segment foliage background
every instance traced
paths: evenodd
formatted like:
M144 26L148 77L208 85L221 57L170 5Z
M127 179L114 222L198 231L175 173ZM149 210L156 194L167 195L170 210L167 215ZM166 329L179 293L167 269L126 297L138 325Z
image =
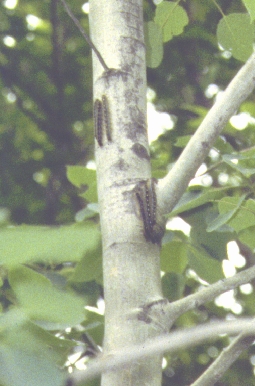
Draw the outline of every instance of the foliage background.
M0 3L0 83L0 185L1 291L0 296L2 307L0 349L4 364L0 366L0 385L61 385L66 368L73 366L67 362L68 355L77 352L83 354L86 360L98 352L98 345L102 344L103 323L102 316L94 312L82 310L84 305L97 306L97 300L103 297L100 239L96 201L95 171L82 167L93 159L94 145L92 114L92 82L90 49L57 0L24 0L12 8L7 0ZM228 260L227 245L228 241L236 241L248 267L254 264L254 226L255 222L254 185L255 164L254 139L255 105L253 94L240 108L240 112L250 113L245 129L239 131L229 122L206 161L209 172L192 186L175 209L173 215L178 215L190 225L191 229L189 236L181 230L168 230L164 238L162 251L163 289L168 300L176 300L197 290L206 284L193 273L210 283L223 277L222 260ZM154 104L159 112L167 112L172 117L174 128L163 132L151 145L153 175L159 178L165 175L212 105L215 95L208 95L209 85L216 85L217 93L225 88L242 64L226 51L219 49L216 33L222 14L214 1L191 0L179 3L185 10L189 21L182 31L164 44L163 59L157 68L148 68L148 86L155 91ZM229 342L226 337L218 341L166 358L163 385L188 384L197 378ZM232 294L240 308L222 307L212 303L183 315L175 325L185 327L219 318L254 315L254 296L252 288L248 294L239 289ZM254 346L243 354L218 385L254 384ZM222 0L217 2L224 14L247 13L245 2ZM69 5L85 30L89 31L87 14L82 11L83 1L70 0ZM151 23L155 16L155 4L150 0L144 2L144 20ZM39 25L33 29L28 14L39 18ZM232 163L233 153L239 164ZM66 227L74 221L78 224ZM254 26L249 19L252 30Z

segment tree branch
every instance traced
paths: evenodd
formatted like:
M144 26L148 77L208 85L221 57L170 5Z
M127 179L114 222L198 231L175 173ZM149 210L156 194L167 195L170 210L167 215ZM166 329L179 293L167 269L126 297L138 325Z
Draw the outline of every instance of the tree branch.
M98 50L92 41L87 33L86 33L77 19L74 15L69 7L65 1L66 0L61 0L62 3L64 8L67 13L79 30L80 32L91 48L95 53L99 61L103 67L105 71L109 71L109 67L106 64L103 58Z
M181 315L186 312L194 309L210 301L214 300L216 296L235 288L241 285L249 282L255 278L255 266L254 266L243 271L238 273L234 276L221 280L198 292L175 302L166 304L164 308L165 313L168 315L169 319L172 323Z
M194 309L206 303L215 299L215 297L241 285L249 282L255 278L255 266L252 267L241 272L232 277L221 280L198 292L176 301L172 303L167 302L166 299L161 299L151 303L143 305L139 310L140 311L134 313L138 319L144 321L149 324L152 323L156 328L160 327L164 331L168 331L179 316L186 312Z
M233 364L243 351L247 349L254 341L254 336L248 336L242 333L237 337L236 337L228 347L224 349L218 357L212 364L191 386L213 386L226 372L232 364ZM254 324L254 320L252 323Z
M214 142L217 138L230 118L253 90L255 86L255 52L240 70L231 82L225 91L217 100L206 116L199 128L193 136L177 161L166 177L159 181L159 205L164 213L170 213L186 189L190 181L205 158Z
M234 335L240 333L244 336L253 336L255 333L255 326L253 318L243 319L245 318L233 321L215 322L204 325L182 330L176 330L172 333L149 340L143 344L130 346L127 348L110 353L91 362L91 363L85 371L78 371L73 374L67 382L66 385L72 384L72 382L84 382L97 376L101 373L107 371L114 371L119 370L128 364L153 355L166 353L174 353L182 349L185 349L196 346L210 340L218 339L220 334Z

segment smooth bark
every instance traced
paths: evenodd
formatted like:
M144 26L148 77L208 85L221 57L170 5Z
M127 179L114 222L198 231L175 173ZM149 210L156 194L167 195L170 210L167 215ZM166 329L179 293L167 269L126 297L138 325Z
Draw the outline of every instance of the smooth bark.
M93 79L94 99L102 100L103 95L107 96L108 102L112 141L108 141L104 132L101 146L96 142L96 157L98 192L103 248L103 260L105 311L105 323L104 354L109 355L119 349L135 344L143 344L147 339L161 333L144 322L138 320L134 311L144 304L162 297L160 275L159 246L145 240L143 232L143 224L133 188L137 182L151 177L149 150L146 126L146 75L145 52L143 29L143 0L134 1L122 0L90 0L90 30L91 38L110 70L106 72L93 53ZM146 385L157 386L161 385L161 355L152 358L142 359L128 364L123 370L103 373L102 386Z

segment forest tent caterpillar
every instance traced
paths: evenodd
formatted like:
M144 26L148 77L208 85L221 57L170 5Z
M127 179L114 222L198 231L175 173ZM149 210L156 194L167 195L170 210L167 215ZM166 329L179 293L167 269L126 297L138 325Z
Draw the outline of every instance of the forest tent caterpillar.
M94 121L95 133L95 137L97 141L99 146L102 147L103 145L103 137L102 139L103 134L103 130L102 126L103 122L102 115L103 115L102 108L102 102L98 99L96 99L94 105Z
M144 181L140 181L137 185L135 189L136 195L140 208L140 212L143 220L144 228L144 235L147 241L151 241L153 243L160 243L162 238L164 234L164 225L165 225L163 216L160 216L157 210L157 198L155 189L156 179L149 179Z
M109 109L109 105L107 97L104 95L102 95L102 105L103 121L103 125L105 129L107 140L110 141L112 140L111 133L111 126Z
M103 146L103 142L104 132L108 142L112 141L110 116L108 100L106 96L102 94L102 101L98 99L95 100L94 107L94 117L95 133L95 137L97 140L99 146L101 147Z

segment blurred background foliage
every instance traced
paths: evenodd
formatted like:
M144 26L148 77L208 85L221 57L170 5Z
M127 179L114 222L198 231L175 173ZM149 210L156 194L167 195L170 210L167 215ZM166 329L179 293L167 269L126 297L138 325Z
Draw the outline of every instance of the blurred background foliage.
M2 258L0 299L2 307L0 352L4 360L0 368L0 386L55 386L63 383L63 368L71 370L76 359L82 357L81 364L97 354L102 343L103 329L103 316L89 308L98 306L103 295L100 240L96 202L95 175L94 170L81 168L94 159L94 143L92 113L92 82L91 51L58 0L2 0L0 5L0 221L3 229L0 233ZM201 176L195 179L173 213L189 227L189 232L169 226L163 241L162 255L163 287L165 296L173 301L196 291L202 287L223 277L222 260L229 260L227 249L230 241L234 242L245 263L236 263L234 270L253 265L255 211L254 204L255 110L254 93L241 106L235 120L229 122L204 163ZM153 138L150 143L153 174L157 178L165 175L214 102L214 98L223 90L242 65L229 52L219 49L216 35L217 25L223 16L213 1L188 0L179 2L187 14L189 21L183 32L165 44L162 63L156 69L148 68L149 101L156 111L157 119L147 122ZM226 337L219 341L165 358L163 384L167 386L188 384L194 381L230 341ZM255 307L252 282L249 288L232 291L229 305L213 302L182 316L175 325L185 327L219 318L233 318L239 315L254 315ZM255 353L252 345L250 350L242 355L218 386L255 385L254 375ZM83 0L69 0L68 4L85 30L89 32L87 5ZM224 15L247 12L241 0L217 0ZM146 23L154 19L156 6L152 0L144 0L144 15ZM157 124L161 113L167 113L172 126L165 126L159 135ZM69 229L63 226L77 221L85 220ZM32 228L25 226L9 228L5 225L31 224ZM240 163L232 163L233 154ZM227 218L224 222L221 216L227 213ZM39 360L43 351L45 359ZM89 306L85 313L83 305ZM89 385L98 385L97 380ZM210 229L213 220L214 230Z
M73 221L75 212L83 206L75 190L66 178L66 164L85 163L93 157L93 137L91 104L92 96L91 57L90 49L58 1L27 1L20 3L13 9L6 8L5 1L1 2L1 54L0 58L1 80L1 121L1 198L0 205L9 209L11 221L16 223L59 224ZM72 4L72 9L84 27L88 32L88 18L81 8L84 2L78 1Z

